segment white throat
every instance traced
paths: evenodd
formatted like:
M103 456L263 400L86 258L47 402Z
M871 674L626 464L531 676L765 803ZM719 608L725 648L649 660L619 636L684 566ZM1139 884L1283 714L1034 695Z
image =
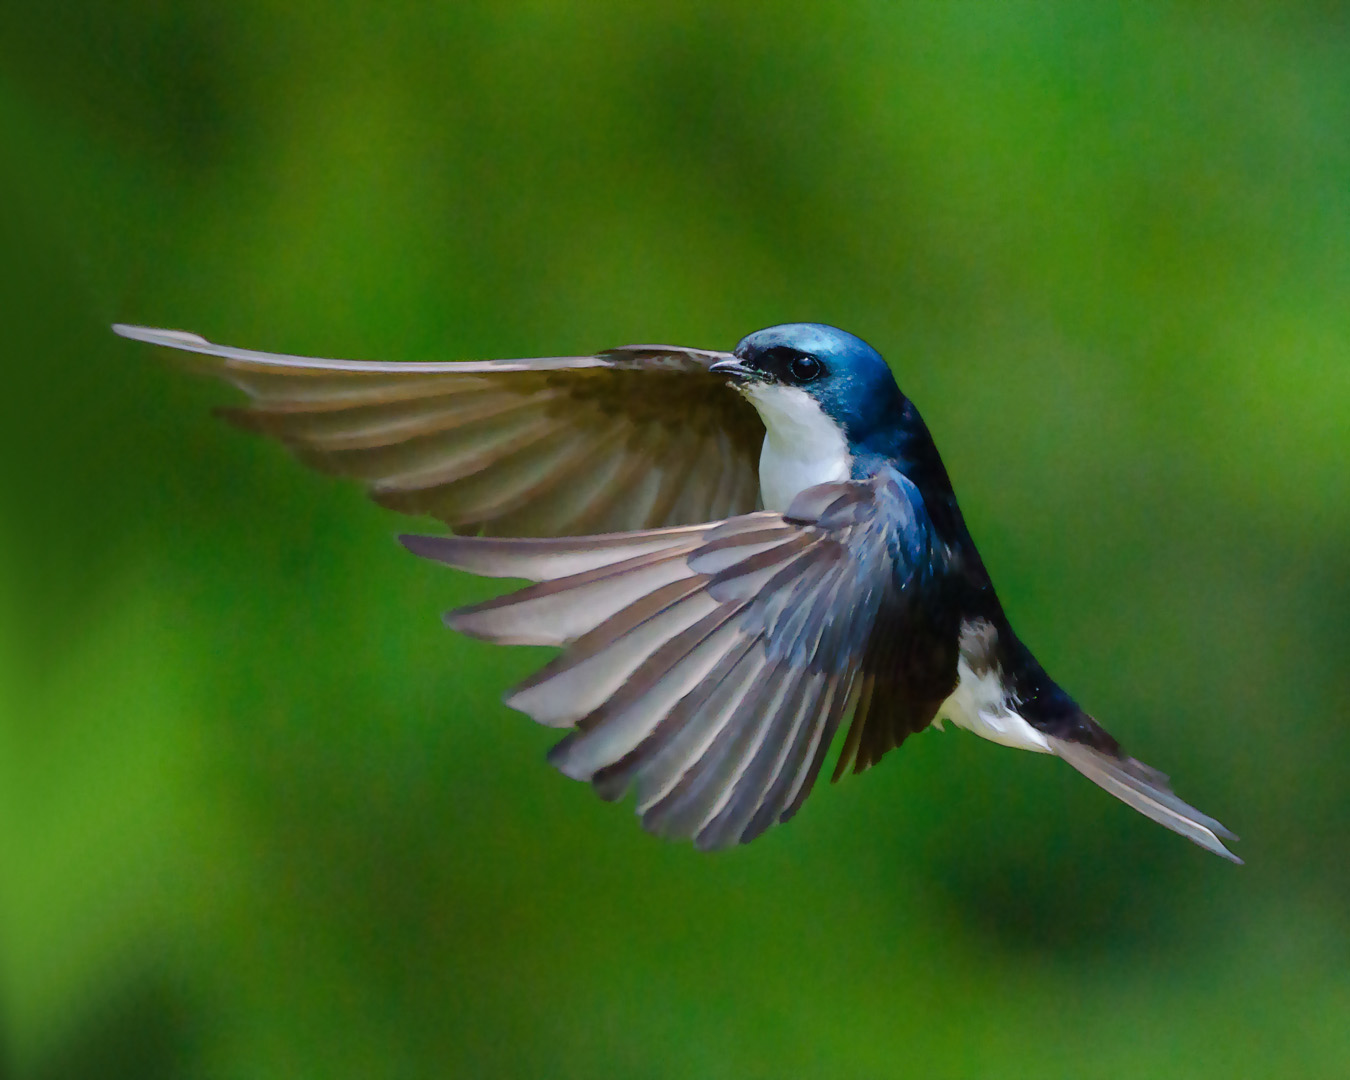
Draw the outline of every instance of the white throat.
M785 512L798 493L814 485L848 479L853 460L841 427L826 415L815 400L801 388L749 383L740 388L758 412L765 425L766 432L759 463L759 478L764 509Z

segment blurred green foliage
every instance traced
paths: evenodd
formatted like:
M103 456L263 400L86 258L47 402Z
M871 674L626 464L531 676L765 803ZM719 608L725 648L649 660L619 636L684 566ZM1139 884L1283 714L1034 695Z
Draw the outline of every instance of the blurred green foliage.
M8 306L0 453L0 1006L9 1076L35 1078L512 1076L729 1077L1343 1077L1350 1074L1350 728L1350 12L1341 4L623 4L11 3L0 13L0 292ZM1050 670L1141 757L1174 773L1179 792L1244 835L1236 869L1131 813L1055 761L1005 751L960 733L925 733L864 778L817 792L792 825L716 858L660 843L541 762L552 736L499 705L499 693L540 659L446 634L436 613L493 588L406 557L390 540L398 520L206 415L229 392L188 378L106 331L111 320L182 326L230 343L313 354L415 360L582 352L639 339L724 347L761 325L804 318L843 325L880 347L927 416L1013 620Z

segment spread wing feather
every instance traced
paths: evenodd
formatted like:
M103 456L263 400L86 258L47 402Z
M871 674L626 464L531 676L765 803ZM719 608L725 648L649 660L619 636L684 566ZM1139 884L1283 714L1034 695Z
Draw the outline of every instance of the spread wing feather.
M945 594L940 552L921 495L900 472L887 468L870 480L821 485L802 492L785 514L756 512L762 423L750 405L707 369L728 354L661 345L632 345L589 356L419 364L332 360L267 353L216 345L191 333L118 325L119 335L186 353L196 368L234 384L250 401L224 413L238 425L277 438L315 469L357 479L386 508L439 518L461 536L403 538L411 551L472 572L534 581L521 591L448 614L451 627L500 643L563 646L565 651L508 695L507 703L546 725L571 729L549 756L558 768L612 800L633 792L647 829L713 849L749 840L795 813L811 790L837 732L852 714L833 777L864 770L929 723L955 686L961 598ZM1047 733L1050 749L1087 777L1148 817L1227 858L1230 831L1175 796L1164 775L1121 752L1114 739Z
M757 460L764 427L751 406L707 368L726 353L659 345L627 346L590 356L420 364L332 360L267 353L217 345L191 333L119 325L113 328L122 336L187 353L194 367L230 382L250 398L248 405L224 411L235 424L281 439L304 463L322 471L358 479L378 503L400 512L436 517L462 533L528 537L618 532L708 521L752 512L758 500Z
M885 675L867 668L885 661L867 646L880 614L903 604L928 533L918 494L901 474L888 470L871 480L823 485L803 493L786 514L756 512L695 526L552 540L467 537L405 537L416 553L474 572L531 579L534 585L446 616L454 628L494 642L565 646L561 654L507 696L507 703L546 725L573 729L553 748L549 759L567 776L591 782L602 797L616 800L632 790L645 827L660 835L690 838L706 849L747 841L794 812L811 789L841 720L859 700L856 688Z

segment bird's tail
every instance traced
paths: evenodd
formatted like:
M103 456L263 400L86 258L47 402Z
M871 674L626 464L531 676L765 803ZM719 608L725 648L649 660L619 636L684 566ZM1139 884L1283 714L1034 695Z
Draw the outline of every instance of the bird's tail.
M1047 739L1053 751L1086 777L1142 814L1187 838L1209 851L1240 864L1242 860L1228 850L1222 840L1238 840L1237 836L1216 820L1202 813L1176 796L1171 789L1166 775L1136 759L1109 750L1099 749L1085 743L1051 736Z

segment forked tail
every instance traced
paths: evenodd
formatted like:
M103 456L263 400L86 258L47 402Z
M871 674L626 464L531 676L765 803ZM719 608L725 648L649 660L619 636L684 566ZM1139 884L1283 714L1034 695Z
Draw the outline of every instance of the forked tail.
M1240 864L1242 860L1225 847L1223 840L1238 840L1237 836L1217 821L1183 801L1172 792L1166 775L1134 758L1097 749L1085 743L1049 736L1050 749L1073 767L1101 787L1147 817L1189 839L1209 851Z

